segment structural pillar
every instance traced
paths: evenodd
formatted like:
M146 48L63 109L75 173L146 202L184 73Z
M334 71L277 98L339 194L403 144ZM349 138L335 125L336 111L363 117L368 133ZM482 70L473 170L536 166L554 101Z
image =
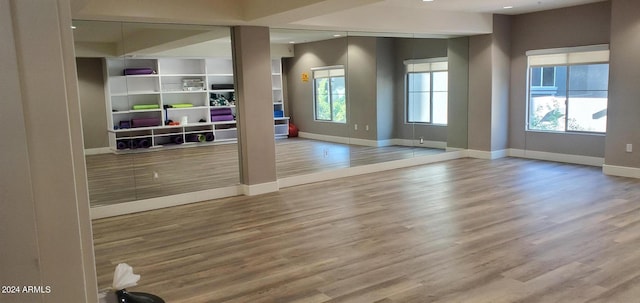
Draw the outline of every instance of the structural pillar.
M97 288L88 194L72 34L70 5L69 0L0 0L0 99L4 105L0 113L0 170L0 281L2 285L20 287L20 294L0 294L0 302L97 302Z
M232 47L234 67L234 79L236 94L236 105L240 167L240 180L244 187L244 193L248 195L254 195L278 190L276 168L272 90L270 43L269 29L265 27L245 26L232 27Z

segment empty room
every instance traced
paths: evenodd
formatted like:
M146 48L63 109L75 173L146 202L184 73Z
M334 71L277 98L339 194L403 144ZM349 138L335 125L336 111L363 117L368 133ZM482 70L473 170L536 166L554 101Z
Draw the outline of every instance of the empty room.
M307 1L213 0L0 0L2 127L0 201L1 302L621 302L636 302L640 296L640 132L640 60L640 3L634 0L311 0Z

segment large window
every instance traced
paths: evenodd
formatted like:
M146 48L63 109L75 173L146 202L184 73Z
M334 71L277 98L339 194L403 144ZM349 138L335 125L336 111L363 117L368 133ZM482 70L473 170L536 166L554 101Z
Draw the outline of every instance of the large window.
M409 60L405 61L406 71L406 103L407 122L412 123L428 123L446 125L448 112L447 110L448 96L448 67L447 58L435 58L437 59L415 60Z
M602 133L606 132L607 106L608 98L609 52L606 46L585 47L527 52L529 65L528 129L559 132L591 132Z
M314 98L314 106L315 120L342 123L346 123L346 96L345 73L343 66L332 66L334 67L313 68Z

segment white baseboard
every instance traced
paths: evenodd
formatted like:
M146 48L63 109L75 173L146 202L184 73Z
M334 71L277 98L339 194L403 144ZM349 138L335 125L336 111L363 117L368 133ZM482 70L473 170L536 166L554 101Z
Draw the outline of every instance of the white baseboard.
M420 140L402 139L371 140L365 139L343 137L317 134L305 132L299 132L299 137L304 138L323 141L345 144L350 144L364 146L377 147L392 146L396 145L398 146L419 147L443 149L446 149L446 142L442 141L430 141L424 140L420 144Z
M567 163L584 165L593 166L603 166L604 162L604 158L598 157L593 157L587 156L556 153L526 150L516 149L508 149L508 156L513 157L541 160L548 161Z
M316 140L332 142L345 144L349 144L349 138L344 137L334 136L324 135L311 133L303 132L299 132L298 135L299 137L304 138Z
M476 150L466 150L465 153L467 157L480 159L493 160L506 157L508 156L508 151L506 150L484 151Z
M640 178L640 168L630 167L617 166L604 164L603 167L603 173L607 175L623 177L634 178Z
M447 147L445 149L446 152L459 151L465 151L467 150L463 148Z
M96 219L116 216L176 206L216 199L235 196L242 194L240 185L228 187L188 193L154 198L121 203L110 205L92 207L90 210L91 214L91 219Z
M244 195L251 196L263 194L267 193L276 192L279 190L278 181L273 181L275 182L271 182L253 185L242 185L242 190Z
M388 140L393 144L390 145L395 145L413 147L431 148L440 149L446 149L448 144L444 141L431 141L425 140L421 143L419 139L415 140L407 139L390 139L392 140Z
M85 149L84 151L85 155L89 155L108 154L113 153L112 149L108 147L105 147L101 148L97 148Z
M449 152L432 155L428 155L411 158L380 163L358 166L315 173L299 176L283 178L278 180L279 188L283 188L300 185L341 178L396 169L410 167L432 163L445 161L462 158L464 157L463 152L459 151Z

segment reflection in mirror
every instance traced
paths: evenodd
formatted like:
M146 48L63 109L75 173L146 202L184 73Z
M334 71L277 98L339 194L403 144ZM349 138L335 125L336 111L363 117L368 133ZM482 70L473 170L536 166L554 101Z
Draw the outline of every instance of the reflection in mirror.
M349 166L348 130L347 126L348 82L346 75L347 67L347 43L344 32L277 29L271 29L272 57L275 49L287 46L290 50L290 54L282 57L284 96L284 116L289 118L290 131L288 139L276 140L277 176L283 178L320 172Z
M224 27L82 21L74 21L74 32L85 138L86 158L91 206L101 206L232 186L239 183L238 154L235 116L233 74L229 28Z
M405 78L405 119L411 126L413 130L412 145L416 148L413 150L415 156L421 156L443 151L446 147L448 118L447 114L448 108L448 39L415 38L405 39L400 42L407 50L404 57L403 64L406 71Z
M384 36L374 33L349 33L349 63L348 81L350 96L350 134L351 166L371 164L442 153L446 145L446 126L436 125L431 114L431 75L425 76L425 71L420 69L423 61L434 60L441 57L446 63L447 49L447 39L412 38L410 34L404 35ZM443 109L439 102L441 110L446 118L446 101ZM447 82L446 74L438 80ZM438 98L446 100L446 94Z

